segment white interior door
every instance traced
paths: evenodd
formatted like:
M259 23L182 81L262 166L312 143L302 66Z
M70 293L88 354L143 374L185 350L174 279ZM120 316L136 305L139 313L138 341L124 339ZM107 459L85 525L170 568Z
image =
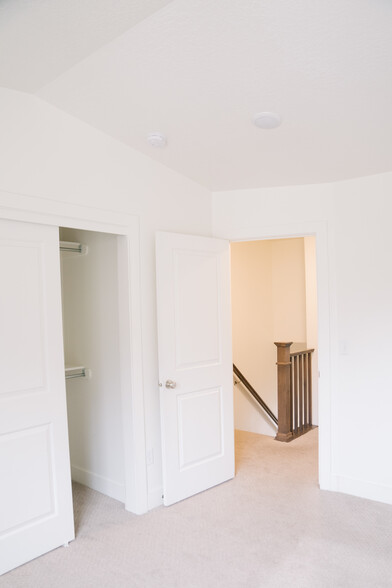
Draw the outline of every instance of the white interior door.
M58 229L47 226L0 220L0 491L0 574L5 572L73 539L74 535L65 392L61 307Z
M163 462L164 504L169 505L234 477L233 408L231 325L230 292L230 262L229 243L222 240L167 233L158 233L156 242L159 357Z

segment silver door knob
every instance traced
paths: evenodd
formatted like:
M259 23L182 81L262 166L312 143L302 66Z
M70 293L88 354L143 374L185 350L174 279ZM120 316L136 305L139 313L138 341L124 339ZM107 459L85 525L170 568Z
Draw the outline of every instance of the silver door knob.
M173 389L176 388L176 382L172 380L167 380L165 383L165 387L169 389Z

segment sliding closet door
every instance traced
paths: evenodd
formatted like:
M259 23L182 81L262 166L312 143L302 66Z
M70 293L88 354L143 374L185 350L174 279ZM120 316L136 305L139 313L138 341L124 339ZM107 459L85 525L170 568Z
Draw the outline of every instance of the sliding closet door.
M54 227L0 220L0 480L0 574L5 572L69 541L74 538L64 377L58 233L58 229Z

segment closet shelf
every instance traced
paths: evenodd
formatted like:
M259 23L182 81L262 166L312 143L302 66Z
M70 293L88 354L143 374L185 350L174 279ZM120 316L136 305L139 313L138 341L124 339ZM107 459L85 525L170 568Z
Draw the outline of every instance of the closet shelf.
M84 244L74 242L60 241L60 252L64 252L81 254L85 254L87 252L87 248Z
M65 369L65 379L84 378L86 378L88 375L86 368L83 366L66 366Z

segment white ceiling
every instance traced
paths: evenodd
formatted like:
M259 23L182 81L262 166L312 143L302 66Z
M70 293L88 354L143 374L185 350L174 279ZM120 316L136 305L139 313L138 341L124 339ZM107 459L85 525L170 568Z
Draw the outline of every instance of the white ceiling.
M0 85L6 87L28 92L33 92L45 85L86 57L171 1L169 0L0 0Z
M202 0L67 0L0 0L0 85L37 93L40 97L206 186L215 190L326 182L373 174L392 170L392 3L388 0ZM275 130L263 131L252 124L253 114L271 109L282 115L282 126ZM148 146L146 134L158 130L167 134L169 144L164 151Z

